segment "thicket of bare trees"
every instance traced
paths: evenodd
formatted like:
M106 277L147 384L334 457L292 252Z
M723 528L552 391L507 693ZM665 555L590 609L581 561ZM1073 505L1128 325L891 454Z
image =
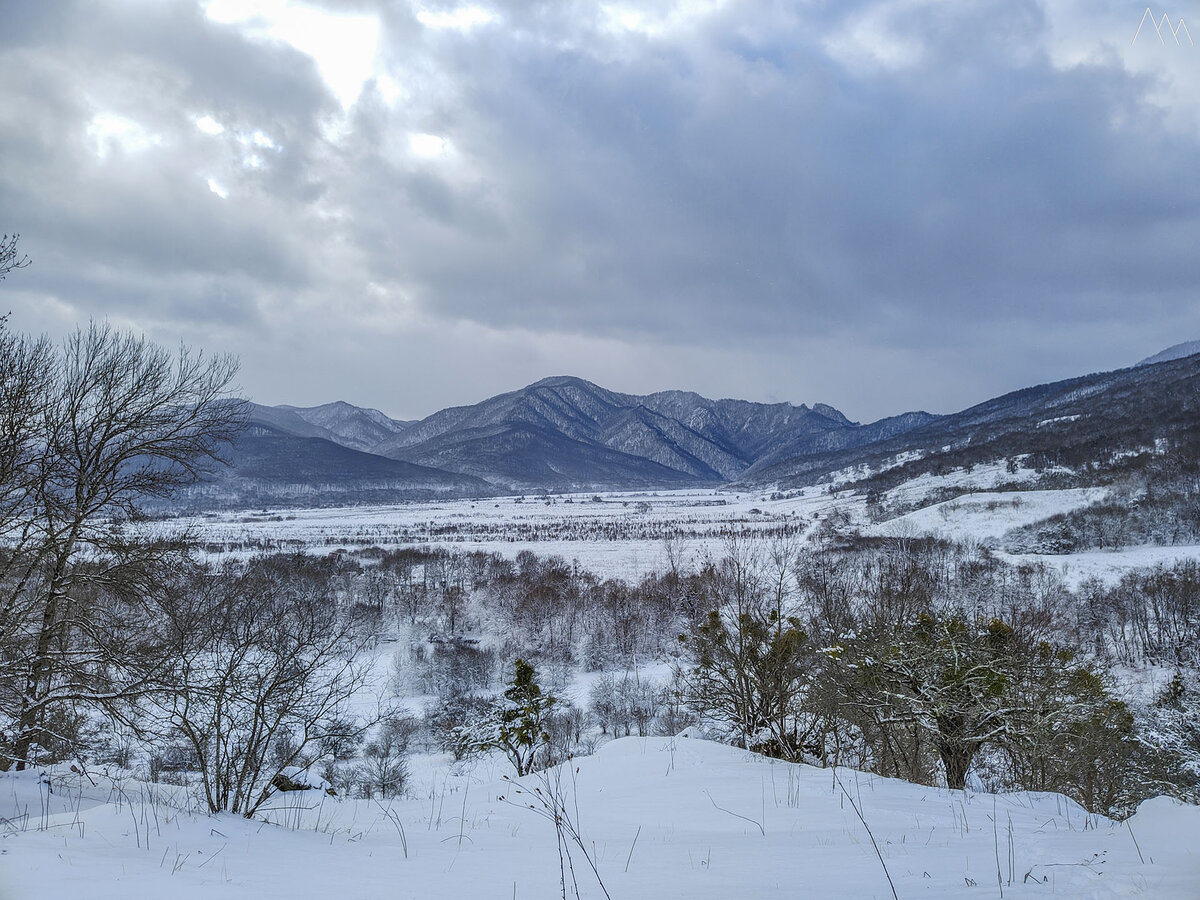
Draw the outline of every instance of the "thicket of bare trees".
M1104 675L1105 662L1142 632L1180 634L1180 610L1190 592L1179 575L1140 576L1137 593L1125 596L1125 606L1151 613L1153 625L1128 614L1145 627L1103 635L1095 630L1100 618L1045 569L1015 569L998 563L984 551L923 540L880 543L846 551L796 551L779 544L756 548L735 547L709 574L716 606L687 636L687 692L693 708L719 733L738 744L787 759L806 758L870 769L889 775L962 789L973 771L993 787L1062 791L1094 810L1119 812L1149 790L1192 791L1195 781L1157 750L1157 735L1149 731L1139 739L1132 711L1112 694ZM1178 745L1193 739L1175 724L1182 718L1164 700L1157 716ZM1187 694L1181 687L1170 702L1187 705ZM1087 658L1071 648L1081 644L1093 650Z
M155 694L143 724L162 741L179 734L192 752L208 809L253 815L267 799L284 770L299 763L306 767L332 751L336 742L357 739L371 722L354 718L349 704L367 684L365 653L370 643L340 607L332 590L328 562L305 557L283 556L228 563L217 570L202 565L167 589L157 602L165 657L162 679L174 689Z
M763 542L732 541L723 555L689 572L677 569L632 583L599 579L560 560L523 553L514 560L431 549L364 555L363 583L387 585L383 629L404 626L412 641L398 655L400 669L420 673L420 687L448 698L431 720L451 730L479 719L487 705L472 699L499 686L513 658L535 661L556 687L567 670L605 670L591 690L580 750L608 735L674 733L699 718L714 736L784 758L852 765L921 782L961 786L973 777L992 787L1065 791L1094 809L1121 810L1153 783L1186 794L1195 779L1155 745L1162 742L1113 693L1104 672L1109 662L1133 658L1179 664L1181 646L1196 646L1195 575L1188 565L1132 576L1111 590L1092 584L1073 592L1051 568L1003 564L984 549L929 539L862 541L838 548L803 548L783 533ZM637 677L638 663L677 658L678 679L670 686ZM441 598L443 581L462 585L453 635ZM1163 728L1184 718L1175 708L1192 709L1192 695L1185 690L1156 716ZM1186 730L1172 725L1172 747L1191 740Z

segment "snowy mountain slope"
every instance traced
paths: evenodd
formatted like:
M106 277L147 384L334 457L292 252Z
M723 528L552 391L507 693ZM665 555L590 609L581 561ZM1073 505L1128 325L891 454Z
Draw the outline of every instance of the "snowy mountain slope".
M280 406L273 409L291 412L304 421L325 431L332 440L354 449L368 451L381 442L404 430L412 423L392 419L380 411L375 409L357 407L343 401L307 408L287 406Z
M555 429L519 421L463 428L435 437L392 457L442 469L471 475L515 491L600 489L609 485L631 489L695 484L700 479L641 456L621 452L602 445L574 439Z
M793 485L810 483L835 471L855 466L879 470L893 457L904 456L908 461L889 470L883 484L898 483L921 474L1027 455L1040 466L1088 467L1106 469L1125 456L1156 448L1188 455L1200 437L1200 355L1145 366L1091 375L1020 390L864 445L825 453L812 453L754 467L737 480L743 483Z
M441 410L372 448L375 453L492 478L480 464L478 434L507 434L509 429L536 429L543 435L556 435L573 443L555 442L564 453L553 468L580 472L599 447L655 463L674 474L660 484L721 482L738 476L774 447L786 446L798 452L854 445L879 438L879 428L854 424L832 407L755 403L733 400L710 400L694 393L671 391L641 396L610 392L582 379L563 376L543 380L523 389L494 397L475 405ZM519 459L509 457L492 481L537 483L537 469L523 470ZM889 420L888 433L928 421L924 413L912 418ZM593 484L615 488L639 486L646 481L618 483L596 478ZM487 455L497 463L501 455L488 448Z
M284 406L270 407L250 402L246 406L249 426L262 426L267 429L296 437L317 437L337 443L341 443L335 433L319 424L310 422L298 414L298 408Z
M1020 457L1036 468L1059 467L1105 471L1122 458L1145 451L1187 453L1186 447L1200 446L1200 355L1022 389L946 417L913 411L861 426L831 407L709 399L686 391L667 391L641 396L612 392L577 377L557 376L471 405L444 409L416 422L404 422L341 402L313 408L251 406L251 421L270 434L322 439L377 456L481 479L490 491L665 489L725 483L761 489L768 486L797 487L853 468L885 487L919 475ZM339 481L337 472L324 472L324 482Z
M1158 353L1146 358L1134 365L1138 367L1182 358L1200 353L1200 341L1190 341L1177 344L1163 350Z
M895 896L945 898L981 896L1191 900L1200 881L1199 809L1163 799L1148 801L1125 824L1090 815L1059 794L949 792L859 773L780 763L707 741L684 738L625 738L545 775L504 782L504 766L488 760L472 769L442 767L432 774L429 795L398 801L342 801L308 792L276 796L267 815L275 824L188 812L179 789L61 772L49 794L35 772L0 775L0 811L5 823L0 894L9 900L43 897L86 897L98 900L169 896L176 899L319 897L372 898L547 898L561 896L560 877L566 876L568 895L586 898L725 900L786 897L881 898ZM558 797L582 841L566 840L572 866L560 869L556 830L540 797Z
M448 496L481 496L493 492L489 483L464 473L452 473L405 461L394 460L355 450L320 436L300 436L264 423L253 421L224 454L230 465L218 468L197 485L179 491L172 502L173 506L242 508L298 503L325 505Z

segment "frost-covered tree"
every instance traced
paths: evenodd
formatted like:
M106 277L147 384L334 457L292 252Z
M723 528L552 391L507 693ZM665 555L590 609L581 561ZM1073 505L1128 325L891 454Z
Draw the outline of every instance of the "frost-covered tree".
M1139 739L1147 752L1147 779L1158 792L1171 793L1195 802L1200 798L1200 679L1194 671L1179 670L1159 692L1146 712Z
M401 795L405 788L409 772L406 756L411 739L417 728L417 722L410 718L392 718L380 723L374 738L363 747L361 762L353 768L353 778L359 795L365 798L393 798Z
M962 789L977 754L987 746L1006 749L1015 767L1024 770L1021 787L1038 787L1037 778L1048 779L1051 765L1069 748L1079 758L1100 759L1094 746L1097 736L1120 718L1120 706L1109 697L1098 674L1068 651L1056 651L1044 642L1032 644L1001 619L971 621L961 614L927 612L892 629L853 637L830 651L837 664L831 670L844 699L841 708L851 721L869 714L878 725L893 728L915 727L936 751L950 788Z

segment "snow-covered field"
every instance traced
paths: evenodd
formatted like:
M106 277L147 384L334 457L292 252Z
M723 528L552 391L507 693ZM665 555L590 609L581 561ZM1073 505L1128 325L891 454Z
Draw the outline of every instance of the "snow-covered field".
M1094 578L1108 584L1116 583L1125 574L1134 569L1170 565L1179 560L1188 559L1200 559L1200 545L1156 546L1151 545L1126 548L1118 551L1089 551L1060 555L1017 554L997 553L997 557L1016 564L1041 562L1057 569L1068 586L1075 590L1083 581Z
M1100 502L1109 492L1101 487L1063 490L986 492L973 492L919 509L894 519L864 528L863 534L882 536L902 536L914 534L938 535L955 540L978 540L1000 537L1010 529L1033 523L1053 515Z
M667 567L665 541L671 539L680 555L691 562L708 554L719 555L725 534L731 531L766 531L830 507L830 501L821 495L799 501L771 502L762 495L706 491L672 491L495 498L339 508L225 513L179 520L179 524L193 530L202 541L237 553L260 549L320 552L376 546L387 548L416 544L495 552L511 557L526 549L541 555L558 555L600 575L632 577Z
M54 778L52 795L34 772L0 776L0 897L7 898L300 898L546 898L561 896L558 839L540 798L558 795L584 846L566 840L581 898L604 897L584 848L613 900L679 898L890 897L917 897L1195 898L1200 881L1200 809L1164 799L1148 801L1124 824L1093 816L1059 795L950 792L862 774L779 763L701 739L623 738L560 770L511 782L492 781L490 765L452 776L428 796L393 802L344 801L304 792L285 796L270 814L275 824L189 812L160 787L64 773Z
M999 539L1008 530L1103 500L1107 492L1101 488L994 491L986 488L1016 477L1000 466L978 466L972 471L920 477L888 492L889 502L921 506L912 512L873 525L868 519L863 495L814 486L776 500L761 492L669 491L496 498L340 508L270 510L213 514L177 520L218 552L249 553L257 550L326 553L334 550L425 545L499 553L510 558L527 549L539 555L557 555L603 577L633 578L669 567L668 541L677 565L685 568L708 558L719 558L729 532L768 534L787 526L811 535L821 522L836 514L868 536L905 538L925 535L977 542ZM1002 558L1024 563L1041 561L1060 569L1073 585L1090 575L1112 583L1129 569L1200 556L1200 546L1174 546L1062 555L999 554ZM922 506L922 498L949 488L966 492L952 499Z

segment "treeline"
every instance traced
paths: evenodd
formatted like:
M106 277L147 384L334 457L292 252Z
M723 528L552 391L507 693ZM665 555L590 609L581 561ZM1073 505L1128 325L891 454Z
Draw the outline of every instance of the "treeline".
M1137 714L1114 693L1106 672L1115 655L1161 649L1183 632L1200 637L1200 618L1183 602L1173 603L1149 576L1085 603L1044 567L1012 568L975 549L923 541L844 553L789 552L773 547L728 556L717 569L726 587L701 626L686 636L688 699L728 741L781 758L848 765L918 782L962 788L972 774L992 789L1052 790L1066 793L1094 812L1125 813L1145 796L1167 791L1194 797L1196 781L1194 737L1184 736L1180 716L1160 715L1158 709L1197 709L1193 660L1170 654L1180 673L1172 696L1160 696Z
M970 775L992 788L1064 791L1095 811L1124 812L1143 796L1164 791L1193 796L1200 748L1185 724L1200 706L1196 677L1200 631L1200 578L1194 564L1132 574L1111 589L1094 582L1073 593L1050 568L1006 566L983 549L930 540L861 542L854 550L810 549L784 539L730 541L725 555L692 571L659 573L634 584L597 578L559 560L523 554L514 561L480 554L404 551L411 563L421 553L420 602L400 600L412 622L430 626L431 641L416 641L398 654L408 690L432 692L444 698L430 713L442 747L461 755L468 749L453 736L485 713L487 688L496 688L516 657L537 662L545 685L561 689L574 669L606 669L582 710L561 704L547 719L546 760L589 749L600 734L672 734L698 723L716 737L781 758L854 766L925 783L962 786ZM1170 691L1129 706L1114 693L1107 670L1115 664L1171 666L1179 673ZM425 588L425 575L460 569L472 574L445 582L463 584L470 601L449 609L441 573ZM673 677L665 680L638 678L637 664L674 659ZM390 554L381 555L380 571L391 569ZM445 633L456 614L458 638Z
M641 541L645 542L682 541L712 538L721 539L749 532L770 536L785 533L792 524L768 521L761 516L732 515L720 522L688 516L666 519L649 518L634 506L626 515L603 518L578 517L555 519L541 517L524 520L512 519L501 522L465 518L461 511L456 511L455 518L398 525L379 524L365 527L350 524L343 530L323 526L313 529L306 537L311 544L359 548L379 546L467 543L537 543L550 541L611 542ZM282 539L273 537L264 529L262 520L245 520L254 527L237 532L230 529L228 537L205 540L204 549L210 553L303 549L305 539Z

